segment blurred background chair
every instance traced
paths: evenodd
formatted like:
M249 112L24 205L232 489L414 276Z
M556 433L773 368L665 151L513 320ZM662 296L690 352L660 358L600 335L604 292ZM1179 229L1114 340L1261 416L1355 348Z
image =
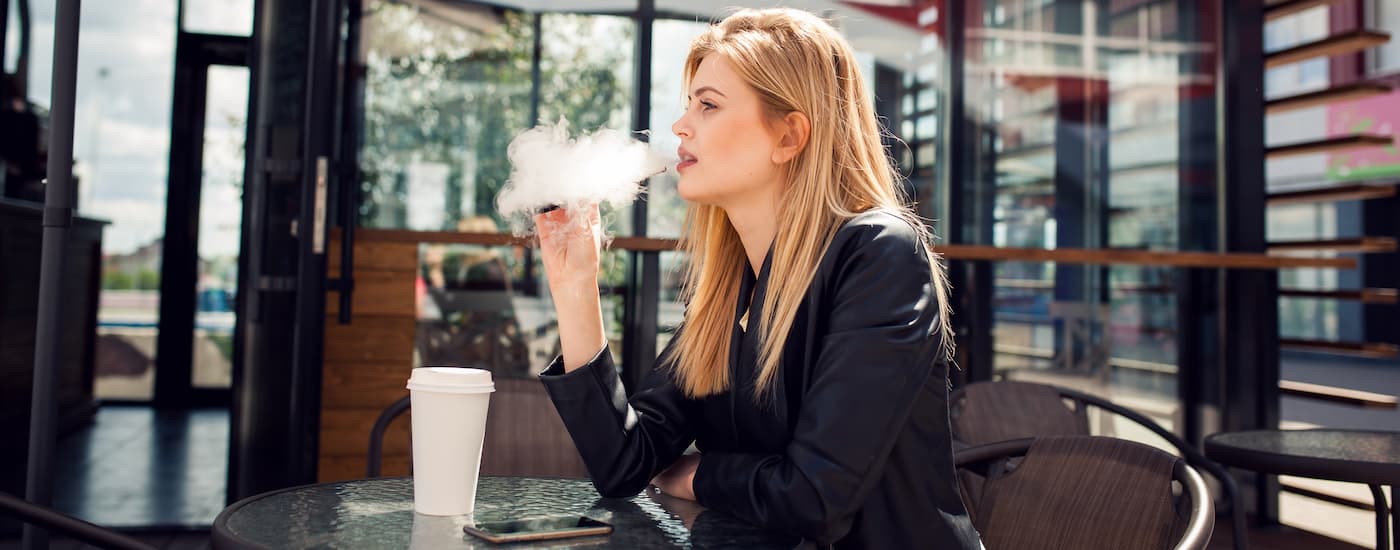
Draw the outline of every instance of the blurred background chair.
M1079 550L1159 549L1198 550L1206 548L1214 527L1214 505L1200 475L1180 458L1147 445L1114 438L1090 436L1051 436L1005 441L958 450L954 459L959 470L976 470L985 477L974 506L968 510L988 550L1073 548Z
M380 477L382 468L384 434L390 423L410 408L410 396L406 395L384 409L376 419L370 434L367 459L367 477L372 478Z
M53 533L61 534L100 548L119 550L155 550L155 548L135 539L97 525L30 502L0 491L0 512L45 529Z
M1248 536L1244 510L1240 504L1238 486L1225 468L1207 458L1195 447L1142 414L1102 398L1062 387L1015 381L995 381L969 384L950 393L950 416L955 447L973 446L1032 437L1056 435L1091 435L1088 411L1090 407L1127 419L1162 438L1175 448L1190 466L1209 472L1221 485L1223 497L1229 509L1234 550L1247 550ZM965 472L960 475L969 506L974 506L981 479L975 473Z

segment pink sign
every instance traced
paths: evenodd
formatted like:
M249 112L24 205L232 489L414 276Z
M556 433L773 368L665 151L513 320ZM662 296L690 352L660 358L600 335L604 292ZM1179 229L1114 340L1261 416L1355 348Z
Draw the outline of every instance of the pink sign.
M1400 91L1363 99L1333 104L1327 107L1327 119L1329 136L1333 137L1363 134L1391 137L1396 143L1400 143ZM1328 155L1328 177L1333 180L1367 180L1400 177L1400 148L1394 143L1388 146L1360 148Z

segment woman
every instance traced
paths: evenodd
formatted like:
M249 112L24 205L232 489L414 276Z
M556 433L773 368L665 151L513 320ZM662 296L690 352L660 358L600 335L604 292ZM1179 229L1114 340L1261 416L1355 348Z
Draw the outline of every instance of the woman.
M536 217L547 276L555 299L563 354L540 375L602 495L634 496L651 481L662 491L822 545L846 548L979 548L954 479L947 407L948 310L943 275L929 247L929 234L903 201L851 48L829 24L801 10L740 10L693 41L686 63L687 111L671 128L681 139L678 192L690 205L683 246L689 255L685 320L655 369L630 399L626 399L606 345L597 290L599 227L597 208L572 214L559 209ZM682 455L693 442L700 454Z

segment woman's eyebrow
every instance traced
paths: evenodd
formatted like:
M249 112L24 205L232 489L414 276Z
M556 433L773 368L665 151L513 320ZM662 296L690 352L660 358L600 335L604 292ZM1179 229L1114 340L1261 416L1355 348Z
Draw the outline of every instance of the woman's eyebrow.
M697 96L706 91L712 92L722 97L728 98L725 94L710 86L704 86L694 90L690 96Z

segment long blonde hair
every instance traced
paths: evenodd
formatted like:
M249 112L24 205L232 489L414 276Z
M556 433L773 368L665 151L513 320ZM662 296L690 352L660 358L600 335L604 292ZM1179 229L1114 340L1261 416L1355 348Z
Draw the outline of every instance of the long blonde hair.
M810 119L810 138L801 152L787 165L788 180L781 196L766 295L760 315L758 374L755 398L761 398L775 381L783 347L818 264L842 222L870 209L884 208L908 221L926 245L938 307L944 359L951 358L952 341L945 275L932 247L928 230L913 212L881 142L882 133L851 47L833 27L816 16L798 9L738 10L693 40L685 65L686 90L705 56L722 55L758 94L769 117L779 118L796 111ZM689 397L704 397L730 388L728 365L733 318L748 257L734 228L720 207L690 204L680 247L688 253L688 267L681 298L687 305L684 324L666 361L673 368L679 384Z

